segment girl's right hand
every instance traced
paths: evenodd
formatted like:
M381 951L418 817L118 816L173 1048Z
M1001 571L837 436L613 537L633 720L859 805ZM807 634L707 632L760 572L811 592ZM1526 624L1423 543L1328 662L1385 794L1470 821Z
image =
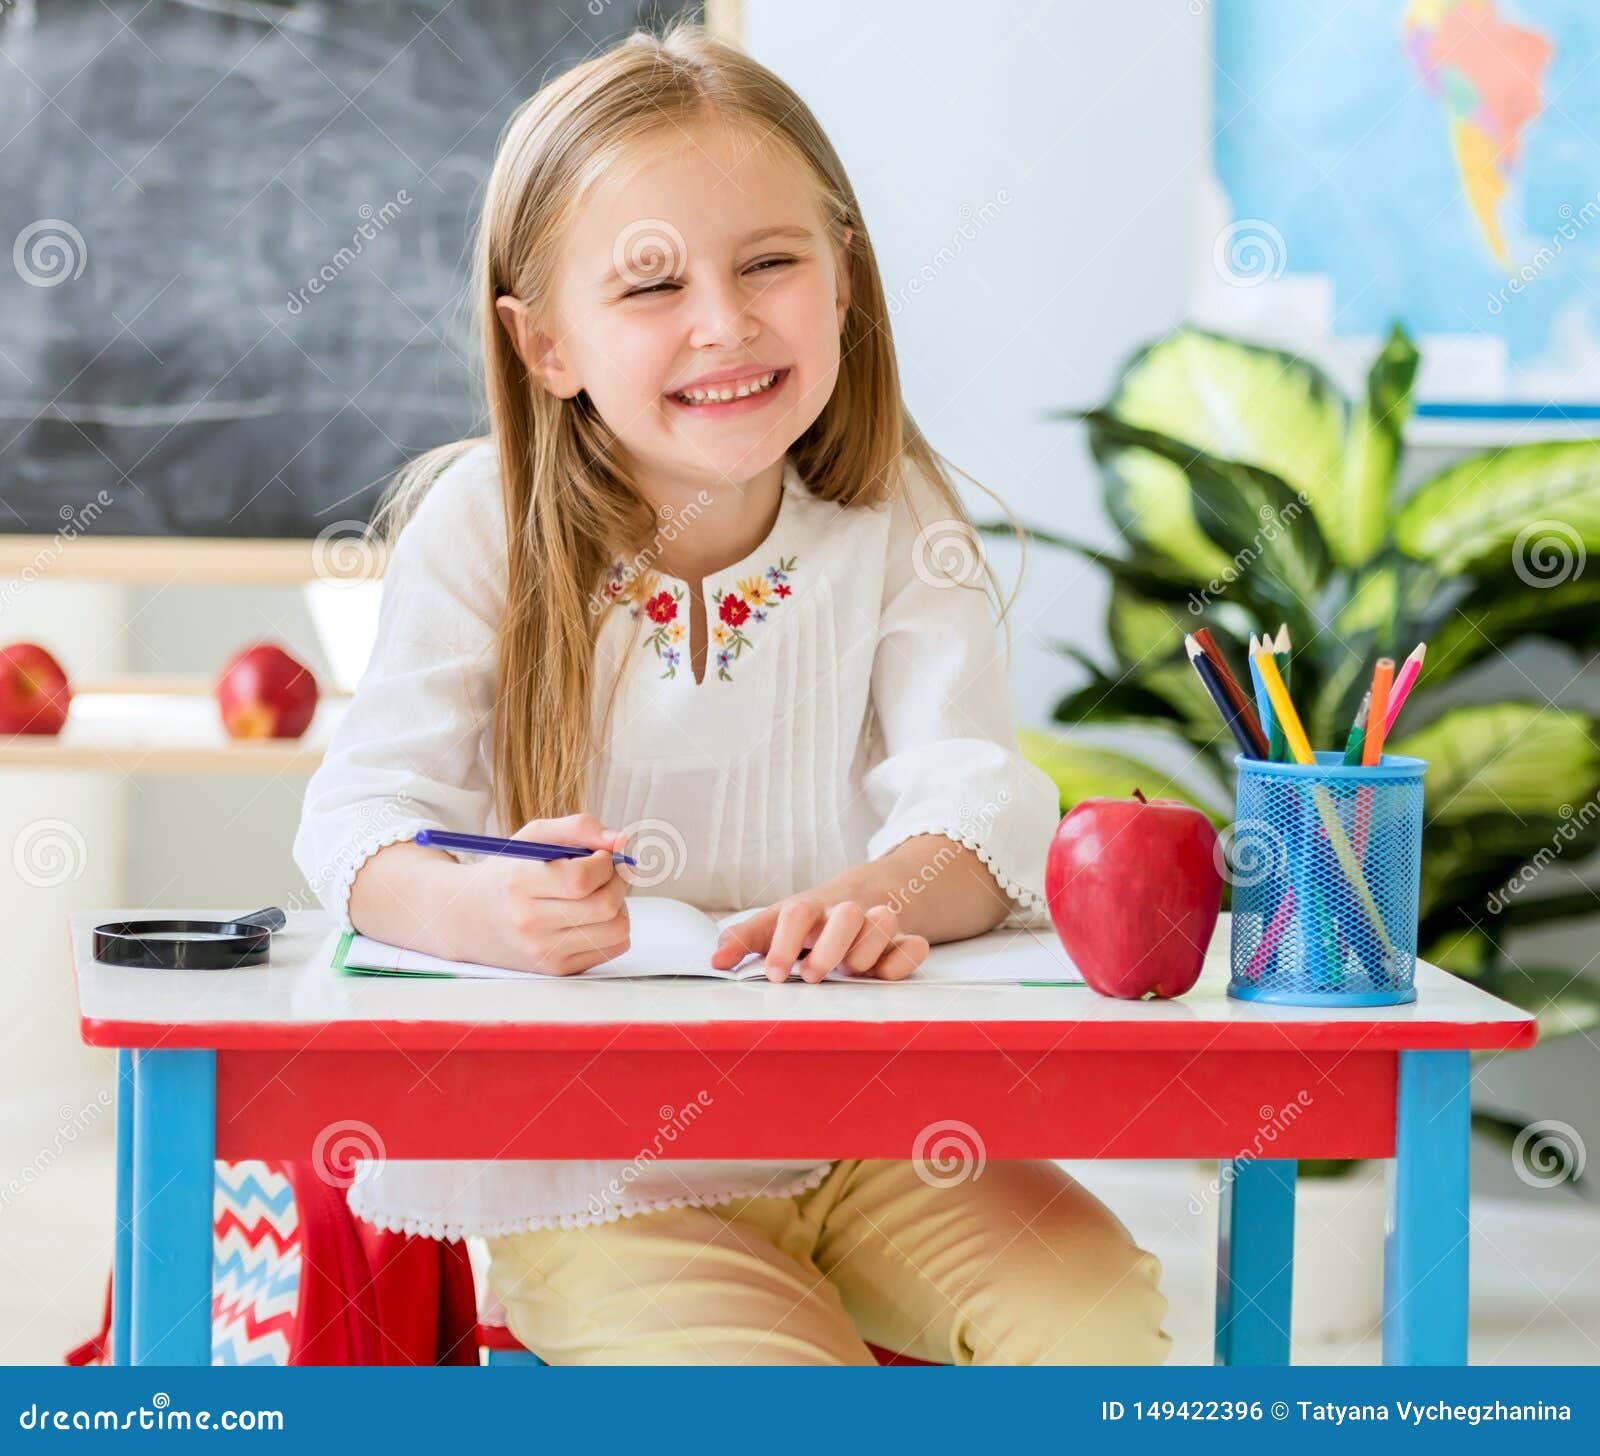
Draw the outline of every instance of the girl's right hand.
M629 883L617 874L610 854L623 848L624 832L608 830L589 814L576 815L530 821L508 837L578 846L596 851L583 857L544 862L505 855L479 857L464 866L464 887L453 902L464 953L456 958L544 974L572 975L625 953L631 941L625 896Z

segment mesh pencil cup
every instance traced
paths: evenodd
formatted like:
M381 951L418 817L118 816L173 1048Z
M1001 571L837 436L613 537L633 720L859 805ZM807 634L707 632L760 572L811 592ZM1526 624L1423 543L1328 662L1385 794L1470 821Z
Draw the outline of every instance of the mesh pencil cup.
M1233 837L1231 975L1227 994L1242 999L1292 1005L1371 1006L1413 1001L1426 760L1385 754L1375 767L1345 766L1338 752L1318 752L1315 764L1304 765L1240 758Z

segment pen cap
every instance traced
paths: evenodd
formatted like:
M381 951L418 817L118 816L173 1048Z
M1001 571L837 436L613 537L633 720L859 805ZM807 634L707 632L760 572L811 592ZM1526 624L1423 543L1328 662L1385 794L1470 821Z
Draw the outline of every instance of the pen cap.
M1239 757L1235 820L1228 842L1228 875L1232 898L1231 974L1228 993L1238 998L1296 1005L1384 1005L1415 1000L1414 986L1426 760L1387 754L1374 766L1343 765L1341 753L1319 751L1314 764L1276 763Z

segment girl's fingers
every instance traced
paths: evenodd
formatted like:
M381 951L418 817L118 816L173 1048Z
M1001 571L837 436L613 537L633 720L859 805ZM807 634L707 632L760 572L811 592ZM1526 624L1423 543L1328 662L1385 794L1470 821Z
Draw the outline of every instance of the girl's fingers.
M721 934L711 959L712 967L719 969L731 969L748 955L765 953L770 945L773 928L776 922L779 906L771 906L744 920L726 928Z
M619 841L625 838L624 832L609 829L593 816L586 813L579 813L556 818L531 820L508 837L515 839L537 841L607 851L619 848Z
M842 902L829 908L814 900L795 897L762 910L722 932L710 962L717 969L730 969L749 954L765 954L767 979L783 983L798 960L802 978L810 983L822 980L830 970L842 965L849 973L889 980L905 979L927 958L928 942L922 935L896 934L897 916L888 905L880 904L863 911L856 902ZM805 961L798 959L809 943Z
M609 881L619 878L608 851L594 851L584 857L549 861L517 861L511 871L515 883L536 898L578 900L594 892ZM625 891L627 882L621 881Z
M565 967L562 973L569 974L581 971L610 960L626 951L631 943L631 928L628 912L625 906L618 914L608 921L573 928L560 933L554 941L553 957Z
M876 978L891 980L903 979L911 975L927 956L929 942L921 935L901 934L893 937L888 949L875 966L872 973Z
M796 897L780 903L777 919L766 956L766 972L768 979L777 982L784 982L805 946L808 934L825 914L824 907L817 901Z
M865 921L843 963L846 970L853 974L865 974L870 972L889 947L897 931L897 916L888 905L879 904L865 911Z
M803 979L810 982L820 981L827 973L844 960L865 923L865 912L854 901L843 901L827 909L824 921L799 969Z

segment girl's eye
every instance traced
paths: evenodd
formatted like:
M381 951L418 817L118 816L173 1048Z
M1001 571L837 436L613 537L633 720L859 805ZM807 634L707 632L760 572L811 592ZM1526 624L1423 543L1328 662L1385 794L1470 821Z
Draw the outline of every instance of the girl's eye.
M631 290L622 296L626 298L634 298L648 296L662 292L676 289L679 285L674 281L664 281L660 283ZM758 261L745 271L750 272L791 264L797 260L790 257L777 257Z
M629 298L645 296L667 289L675 288L677 284L670 282L665 282L629 291L623 296Z
M784 257L778 257L759 261L752 265L750 271L784 265L794 262L794 258Z

